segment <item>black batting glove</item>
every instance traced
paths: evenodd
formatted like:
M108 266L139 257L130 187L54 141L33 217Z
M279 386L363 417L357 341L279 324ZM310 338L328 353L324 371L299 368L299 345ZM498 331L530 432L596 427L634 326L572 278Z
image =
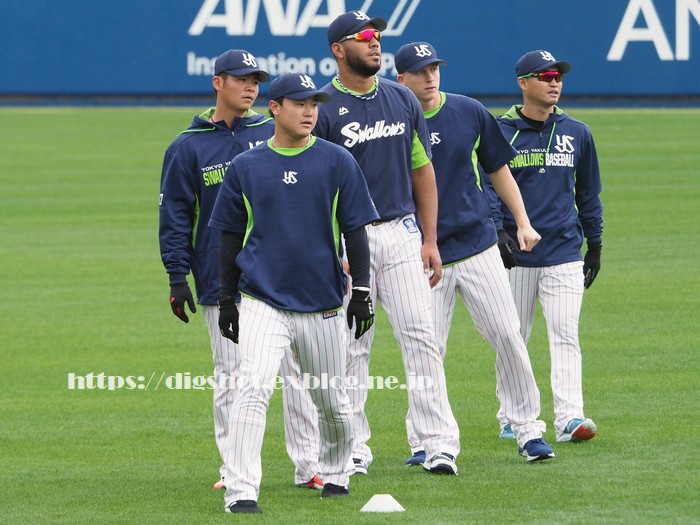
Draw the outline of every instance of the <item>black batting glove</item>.
M584 258L583 272L584 274L584 286L587 290L592 285L601 268L601 262L600 260L602 248L602 244L594 244L588 243L588 248Z
M185 323L189 323L189 319L185 309L185 304L187 304L192 313L196 313L196 308L192 293L188 284L186 283L172 284L170 290L170 302L171 308L174 314Z
M234 298L230 296L222 296L219 301L219 326L221 334L235 343L238 343L239 335L239 313Z
M514 254L515 253L520 251L516 242L508 234L505 230L498 230L498 246L505 268L510 269L517 265L517 263Z
M348 328L352 330L354 318L356 324L355 333L355 339L358 339L370 329L374 322L374 311L372 302L370 297L371 293L368 288L361 288L352 288L352 294L347 309L347 318Z

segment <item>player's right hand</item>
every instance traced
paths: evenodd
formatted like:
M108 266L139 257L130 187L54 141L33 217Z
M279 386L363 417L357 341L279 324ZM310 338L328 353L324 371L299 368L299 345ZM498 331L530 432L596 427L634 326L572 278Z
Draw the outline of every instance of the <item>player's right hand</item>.
M517 265L514 253L520 251L515 241L508 234L505 230L498 230L498 246L505 268L510 269Z
M227 297L229 296L220 298L219 303L219 326L221 334L235 343L238 343L239 335L239 314L237 306L233 297Z
M188 305L191 312L195 314L196 308L195 303L189 286L186 282L177 284L171 285L170 292L170 303L173 314L186 323L190 322L188 316L185 310L185 303Z
M347 309L347 318L348 328L352 330L354 320L356 325L355 334L355 339L359 339L363 335L370 329L373 324L375 315L371 298L371 291L367 288L359 288L352 288L352 294Z
M585 255L583 268L584 278L584 286L587 290L592 285L601 268L601 258L602 244L588 244L588 249Z

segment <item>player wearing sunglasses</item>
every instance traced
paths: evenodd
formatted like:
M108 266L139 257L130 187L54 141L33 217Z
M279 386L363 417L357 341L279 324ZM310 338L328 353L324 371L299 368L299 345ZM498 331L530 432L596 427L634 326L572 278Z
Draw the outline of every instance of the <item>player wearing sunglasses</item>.
M459 452L459 430L448 400L442 358L438 349L431 311L431 288L440 280L442 268L437 242L437 191L431 157L428 129L419 102L409 89L396 82L376 76L381 67L380 32L388 26L382 18L371 18L361 11L351 11L336 18L328 27L328 42L338 67L338 75L321 90L331 95L330 101L320 107L318 121L314 134L344 147L355 157L361 167L380 218L367 227L371 261L370 287L373 304L378 300L386 311L402 353L407 377L424 377L428 388L409 388L407 392L416 432L421 442L425 443L426 471L457 474L456 457ZM366 474L373 458L369 445L370 429L364 409L368 391L367 387L370 352L374 331L374 326L358 340L349 340L347 375L358 382L358 388L349 390L355 426L353 453L356 474Z
M521 192L532 225L543 237L535 250L513 254L518 265L509 271L509 278L520 319L523 338L527 343L532 330L536 300L540 301L547 326L551 359L551 374L557 441L585 441L595 437L597 430L595 424L584 415L582 384L582 360L578 334L579 317L584 290L591 286L600 270L600 256L602 247L603 209L599 194L602 188L595 145L589 127L566 114L557 106L563 86L563 76L571 70L569 63L556 60L549 51L537 50L525 54L517 62L515 68L518 85L522 92L523 104L515 105L498 121L505 136L519 153L509 165ZM515 236L516 226L512 214L501 205L502 226L508 236ZM581 250L584 236L587 241L587 251L582 261ZM502 409L498 414L502 427L507 424ZM501 217L496 217L498 227L501 222Z

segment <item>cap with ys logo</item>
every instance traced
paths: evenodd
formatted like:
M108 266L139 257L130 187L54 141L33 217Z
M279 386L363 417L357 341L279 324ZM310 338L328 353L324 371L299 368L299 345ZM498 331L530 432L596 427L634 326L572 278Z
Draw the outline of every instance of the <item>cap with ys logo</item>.
M406 72L417 72L430 64L447 65L447 62L439 58L435 49L429 42L412 42L402 46L397 52L394 58L396 70L400 74Z
M237 49L232 49L225 52L218 57L215 62L215 76L225 73L236 76L243 76L255 73L261 82L265 82L269 81L269 74L259 68L254 55L245 50Z
M368 25L373 25L377 30L382 31L386 29L388 23L382 18L371 18L362 11L351 11L338 16L330 25L327 32L327 36L329 45L339 41L344 36L356 33Z
M269 97L272 101L281 98L287 98L297 100L303 100L311 97L319 102L328 102L330 99L330 95L324 92L317 90L313 81L308 75L304 75L293 73L289 73L278 76L271 82L269 92Z

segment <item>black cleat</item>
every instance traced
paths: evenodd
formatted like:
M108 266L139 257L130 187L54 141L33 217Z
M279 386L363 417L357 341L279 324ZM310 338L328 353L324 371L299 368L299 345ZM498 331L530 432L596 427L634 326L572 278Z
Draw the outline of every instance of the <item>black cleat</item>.
M260 513L262 512L258 505L256 501L252 500L237 500L230 504L226 509L226 513Z
M349 496L349 492L348 488L330 483L326 483L321 494L321 498L342 497Z

